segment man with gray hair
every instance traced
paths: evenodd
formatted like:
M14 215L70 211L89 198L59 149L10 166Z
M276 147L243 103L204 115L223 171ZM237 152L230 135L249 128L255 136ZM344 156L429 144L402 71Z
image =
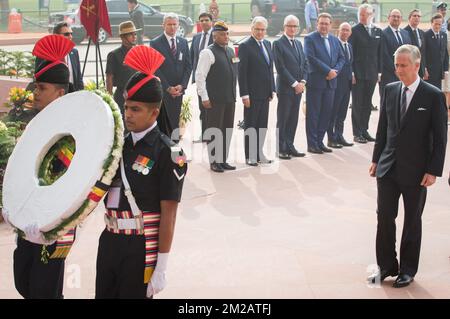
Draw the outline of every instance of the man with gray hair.
M414 45L402 45L396 50L394 58L396 74L400 80L386 85L381 109L372 161L369 171L370 176L377 178L377 222L376 249L377 263L380 269L379 273L371 275L367 280L372 283L383 280L390 276L398 276L392 285L396 288L408 286L413 280L418 270L421 240L421 218L426 200L427 188L435 183L437 176L442 176L447 140L447 111L445 97L441 91L432 85L421 80L418 74L420 66L420 50ZM400 194L404 204L404 225L400 248L400 264L397 258L396 247L396 227L395 220L397 216Z
M264 17L258 16L253 19L251 26L251 31L252 35L246 40L240 44L238 52L239 62L238 74L240 93L244 106L244 116L245 130L244 137L246 164L252 166L257 166L258 163L265 164L273 162L266 158L262 151L267 130L269 109L269 103L272 101L275 90L275 85L273 71L273 59L271 47L271 43L264 39L267 29L268 22Z
M299 31L299 19L293 15L288 15L284 21L284 34L278 39L273 42L273 50L275 65L277 70L276 89L278 99L277 114L278 147L277 152L280 159L290 160L292 156L297 157L302 157L306 155L296 150L294 143L298 121L301 97L304 91L306 82L308 78L308 63L301 42L295 38Z
M165 58L164 62L155 74L160 78L164 93L162 107L168 116L170 128L167 130L173 140L178 142L179 138L179 122L182 102L184 93L187 88L192 69L190 54L187 40L176 35L179 27L179 19L177 14L173 13L168 13L164 15L163 24L164 33L150 41L150 46L160 52Z
M372 105L372 98L375 87L381 76L381 48L382 30L376 26L372 24L373 14L373 9L371 5L364 4L359 7L359 23L352 28L352 34L349 41L353 48L354 57L353 64L353 71L354 75L353 79L352 96L352 124L354 141L358 143L367 143L368 139L373 141L368 132L368 128Z

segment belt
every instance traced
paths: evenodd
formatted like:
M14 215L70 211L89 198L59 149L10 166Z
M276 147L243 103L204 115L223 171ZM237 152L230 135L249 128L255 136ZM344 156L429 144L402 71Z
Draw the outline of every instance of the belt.
M107 227L112 228L116 230L143 230L144 226L142 215L136 217L125 219L112 217L105 214L104 216L106 225Z

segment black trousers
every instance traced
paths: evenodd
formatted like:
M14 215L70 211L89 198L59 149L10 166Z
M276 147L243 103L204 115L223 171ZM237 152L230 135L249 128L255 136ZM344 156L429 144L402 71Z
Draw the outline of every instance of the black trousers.
M199 118L201 122L201 129L202 137L206 129L206 111L204 107L203 108L202 100L200 96L198 96L198 102L200 113Z
M183 100L183 96L179 96L174 98L168 93L164 91L163 101L168 121L172 130L171 139L175 141L179 141L179 124L181 109L182 102Z
M256 161L264 158L263 151L263 147L267 131L269 106L269 98L260 100L256 99L250 99L251 103L250 108L244 107L244 116L245 130L244 134L245 154L246 160L250 159Z
M403 185L396 179L395 169L392 169L387 175L381 178L377 178L377 187L378 191L377 204L377 218L378 222L376 240L376 248L377 262L381 270L385 270L390 271L399 269L400 273L404 273L413 276L417 273L418 268L421 242L422 224L421 218L426 200L427 188L419 185L409 186ZM400 266L397 259L397 255L395 247L396 239L396 225L395 220L398 214L398 203L400 195L402 196L405 210L403 230L400 247Z
M63 287L65 259L48 259L47 265L41 261L42 245L32 243L22 238L18 237L17 242L17 247L14 252L13 259L13 265L15 286L20 295L26 299L63 299ZM56 244L45 247L51 256L56 248Z
M363 80L357 79L355 84L352 88L352 120L353 136L360 136L368 130L370 116L371 112L372 102L372 98L377 81L375 80Z
M330 141L339 142L343 140L344 121L345 121L347 113L350 96L351 86L351 80L346 81L342 80L338 85L335 94L334 102L329 126L327 132L328 140Z
M96 276L96 299L146 299L147 284L144 284L145 256L145 239L144 235L131 235L115 234L108 231L104 230L100 237L97 257Z
M210 163L224 163L227 161L234 123L235 107L235 102L227 103L223 103L211 102L212 106L210 109L206 109L206 130L204 138L207 141L208 153Z
M282 94L278 94L277 117L278 141L278 153L288 153L291 151L295 150L294 144L294 140L298 123L300 104L302 94L294 95Z
M122 114L122 118L124 118L124 106L125 100L123 95L124 93L124 89L120 88L116 88L116 89L113 95L114 101L117 103Z

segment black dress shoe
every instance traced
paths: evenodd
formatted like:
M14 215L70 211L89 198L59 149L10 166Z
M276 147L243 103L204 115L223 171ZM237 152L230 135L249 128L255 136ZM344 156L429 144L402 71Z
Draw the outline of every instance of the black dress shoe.
M415 278L407 274L402 274L401 272L394 282L393 285L394 288L400 288L408 286L414 279Z
M262 158L256 162L260 163L258 164L269 164L273 163L273 160L265 158Z
M364 138L369 142L374 142L375 140L375 138L371 137L369 133L365 132L366 133L363 133L362 137Z
M285 160L289 160L291 159L291 155L287 153L279 153L278 156L279 158Z
M371 275L367 278L367 281L370 283L374 284L376 283L379 278L380 282L384 281L387 277L393 277L398 275L398 271L389 271L381 270L381 272Z
M256 161L252 160L246 160L246 164L250 166L258 166L258 163Z
M323 154L323 151L319 148L312 147L308 147L307 150L309 152L315 154Z
M338 149L343 147L343 145L339 143L335 142L328 142L327 145L329 147Z
M221 164L217 163L213 163L211 164L210 165L210 169L215 172L219 173L223 173L224 171L224 169L223 169Z
M305 153L299 152L295 149L291 150L290 149L289 155L293 156L294 157L304 157L305 155Z
M346 139L342 139L339 141L339 145L340 144L345 147L349 147L355 145L352 143L350 143L345 140Z
M354 141L358 143L365 144L368 142L364 137L360 136L355 136L354 139Z
M222 169L227 170L234 170L237 168L234 166L230 165L227 163L224 163L220 164L222 168Z
M326 153L330 153L333 151L329 148L328 148L324 145L320 145L319 148L320 150Z

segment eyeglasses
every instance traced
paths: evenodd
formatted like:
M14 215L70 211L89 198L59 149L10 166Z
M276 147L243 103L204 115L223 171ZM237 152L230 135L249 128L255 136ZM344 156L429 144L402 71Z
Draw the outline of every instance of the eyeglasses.
M73 32L64 32L66 33L62 33L60 34L66 37L74 35L73 34Z

